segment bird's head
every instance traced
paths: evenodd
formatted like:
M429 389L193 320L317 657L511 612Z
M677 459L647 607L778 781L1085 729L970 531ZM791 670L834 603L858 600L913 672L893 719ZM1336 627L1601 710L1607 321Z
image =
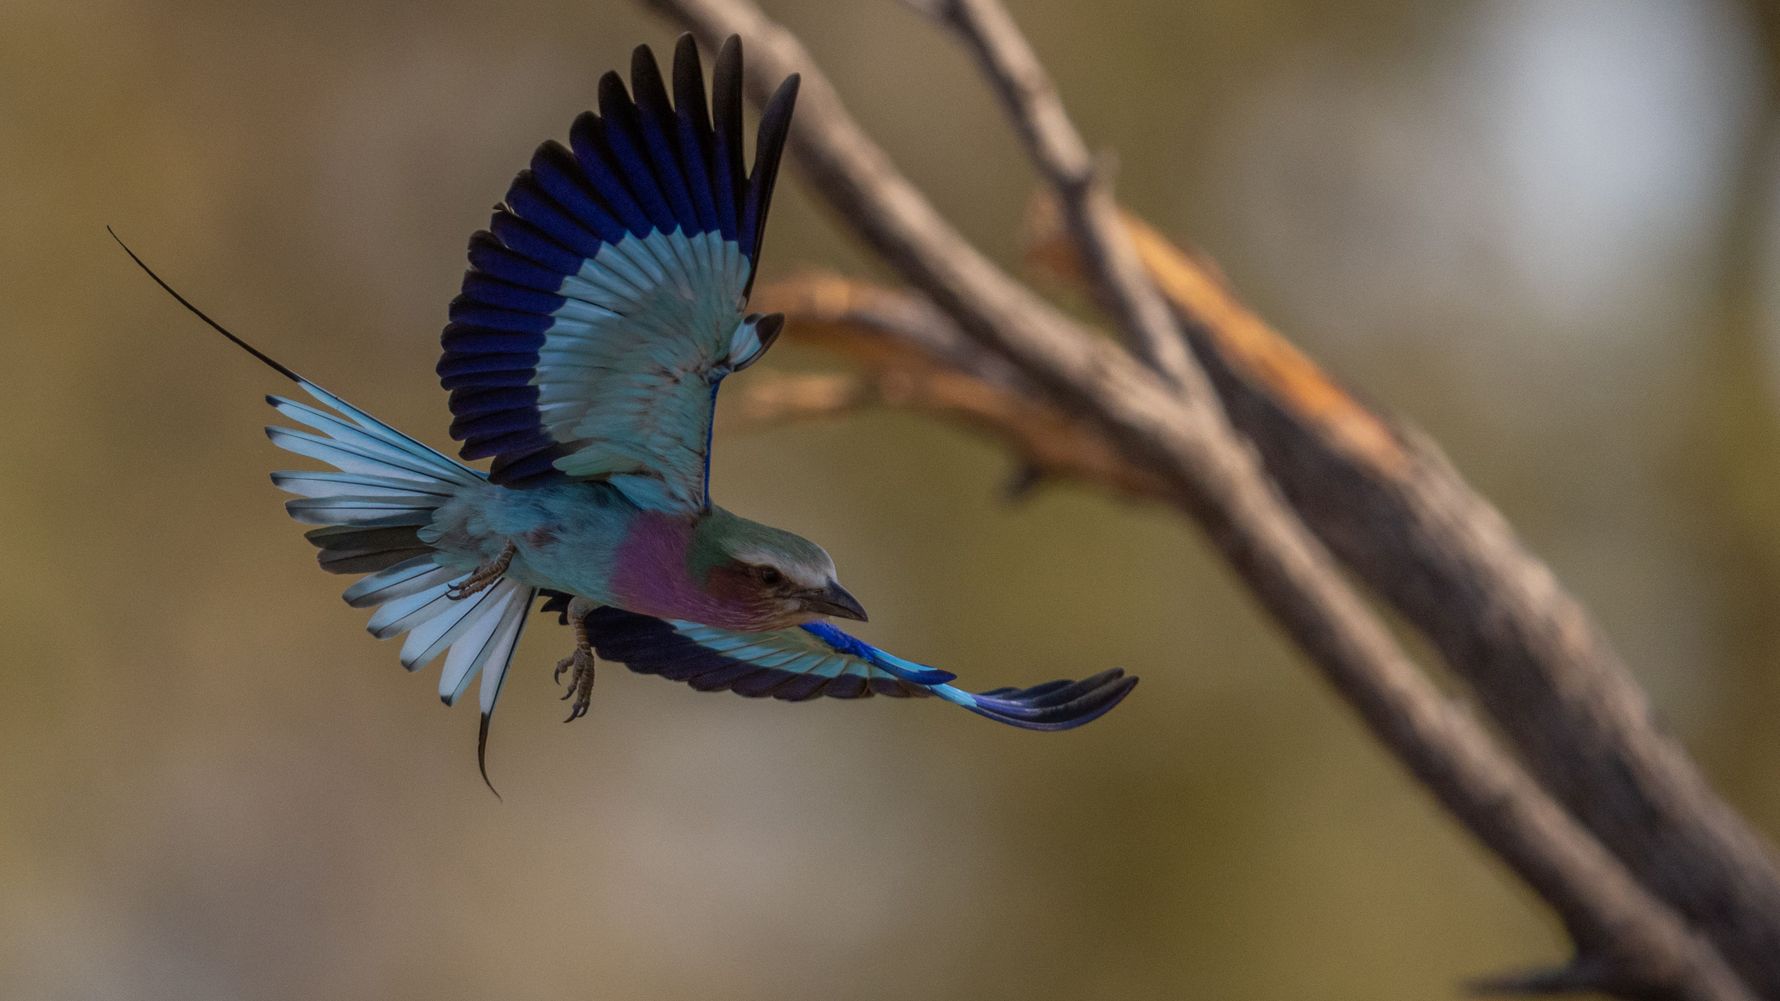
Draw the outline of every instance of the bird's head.
M705 592L742 618L753 628L780 628L809 622L827 616L864 621L868 617L858 601L838 583L833 561L821 547L798 535L745 519L715 507L700 523L694 548L694 573Z

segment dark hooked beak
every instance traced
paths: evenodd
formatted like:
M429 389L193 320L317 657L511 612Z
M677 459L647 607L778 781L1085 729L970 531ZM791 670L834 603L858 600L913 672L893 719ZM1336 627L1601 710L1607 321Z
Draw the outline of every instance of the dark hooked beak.
M824 589L807 592L804 601L805 606L812 611L841 618L867 622L867 614L856 598L852 595L836 581L830 580Z

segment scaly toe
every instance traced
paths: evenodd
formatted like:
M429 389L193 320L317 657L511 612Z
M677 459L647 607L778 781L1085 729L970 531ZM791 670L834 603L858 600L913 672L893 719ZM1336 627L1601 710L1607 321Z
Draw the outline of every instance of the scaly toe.
M468 576L446 591L447 598L452 601L460 601L479 593L496 583L502 578L510 566L516 551L516 545L509 540L495 559L478 567Z
M595 677L595 662L590 652L578 651L571 659L574 672L562 700L573 698L570 714L563 722L569 722L585 716L590 706L591 693Z

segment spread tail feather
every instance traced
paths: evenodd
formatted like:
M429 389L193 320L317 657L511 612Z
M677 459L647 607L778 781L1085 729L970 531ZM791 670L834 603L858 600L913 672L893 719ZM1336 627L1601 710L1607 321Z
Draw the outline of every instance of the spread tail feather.
M485 476L391 428L299 376L296 382L320 407L280 397L267 398L279 413L314 432L269 425L267 435L280 448L334 466L334 471L278 471L271 476L275 484L298 497L285 505L296 521L323 526L308 533L325 570L366 575L346 589L342 597L353 607L375 608L367 627L379 639L405 635L399 659L412 672L443 656L438 695L451 706L480 674L481 735L477 755L484 779L487 724L498 699L536 590L505 579L462 599L451 596L474 572L446 565L420 535L438 509L463 491L483 487Z
M223 337L298 386L317 406L282 397L267 397L279 414L309 429L268 426L267 436L282 449L328 464L333 470L275 471L272 482L297 496L286 508L297 521L321 526L307 533L323 568L336 574L367 574L343 594L353 607L375 607L369 630L380 639L406 634L400 660L410 672L443 655L445 659L438 690L443 701L450 706L480 673L481 732L477 756L483 765L488 725L536 590L505 579L459 601L449 594L472 574L442 565L437 552L419 537L436 510L463 491L479 488L488 478L382 422L309 381L212 319L164 281L107 227L108 231L135 263L170 296Z

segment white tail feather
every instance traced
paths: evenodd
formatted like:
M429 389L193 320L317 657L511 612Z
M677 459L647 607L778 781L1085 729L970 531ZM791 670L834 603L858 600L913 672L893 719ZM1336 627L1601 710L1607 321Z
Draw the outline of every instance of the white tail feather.
M267 436L282 449L330 464L336 471L279 471L271 478L280 488L299 497L285 505L294 519L310 524L369 528L427 526L436 510L464 489L480 486L487 477L406 436L302 379L298 384L328 411L283 398L268 397L277 412L319 433L269 426ZM478 674L482 676L482 713L491 713L537 590L504 579L460 601L449 594L470 576L469 572L444 566L431 554L407 558L369 574L347 588L342 597L353 607L375 607L367 628L380 639L407 633L401 652L403 666L414 671L444 654L439 692L446 704L452 704Z
M420 481L356 473L312 471L281 471L273 474L273 482L283 490L310 498L347 496L401 498L432 496L444 501L454 495L450 487L433 487Z
M478 669L489 663L498 663L494 670L504 673L510 652L516 642L530 602L529 597L512 594L503 597L499 612L481 615L452 645L440 676L439 695L446 704L453 704L477 673Z
M378 498L353 497L303 499L287 502L286 507L292 519L311 525L398 526L424 526L430 523L437 506L436 500L418 503Z
M456 603L457 607L443 612L411 630L402 650L402 662L411 669L429 662L460 641L474 625L485 618L498 621L508 602L518 592L528 590L510 581L503 581L482 592Z
M369 458L382 459L393 470L407 470L416 475L458 484L470 484L481 478L480 474L364 415L349 423L325 412L285 398L268 397L270 404L282 414L323 434L341 446L350 448ZM325 402L334 398L327 394L316 393L317 398ZM312 388L309 383L299 383L307 390Z
M450 569L440 567L432 557L423 556L407 560L363 578L345 590L343 597L353 608L374 606L424 590L439 583L448 582L454 575Z

